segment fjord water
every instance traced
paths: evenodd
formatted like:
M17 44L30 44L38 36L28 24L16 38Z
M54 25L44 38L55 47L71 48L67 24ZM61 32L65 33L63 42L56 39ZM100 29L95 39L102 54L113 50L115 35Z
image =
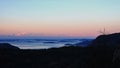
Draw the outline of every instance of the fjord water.
M64 44L75 44L82 41L83 40L77 39L0 39L0 43L9 43L20 48L21 49L45 49L52 48L56 48L61 47L66 45Z

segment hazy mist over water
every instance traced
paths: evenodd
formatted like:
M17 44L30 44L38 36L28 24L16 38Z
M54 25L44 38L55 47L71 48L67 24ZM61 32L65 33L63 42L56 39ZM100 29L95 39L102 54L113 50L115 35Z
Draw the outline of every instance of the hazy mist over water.
M73 44L83 41L79 39L0 39L0 43L9 43L22 49L42 49L55 48L65 46L65 44Z

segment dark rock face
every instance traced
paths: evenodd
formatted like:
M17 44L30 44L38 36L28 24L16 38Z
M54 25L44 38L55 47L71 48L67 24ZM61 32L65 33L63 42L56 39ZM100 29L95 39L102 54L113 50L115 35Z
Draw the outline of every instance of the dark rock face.
M119 68L120 68L120 48L116 48L114 51L113 55L113 59L112 60L116 67L117 66Z
M120 33L116 33L112 34L106 35L101 35L99 36L94 40L93 41L91 44L91 46L98 46L102 47L100 46L111 47L120 47Z
M19 48L8 43L0 43L0 50L19 50Z
M113 62L119 61L120 61L120 49L116 49L114 52L113 57ZM120 62L119 62L119 63L120 63Z

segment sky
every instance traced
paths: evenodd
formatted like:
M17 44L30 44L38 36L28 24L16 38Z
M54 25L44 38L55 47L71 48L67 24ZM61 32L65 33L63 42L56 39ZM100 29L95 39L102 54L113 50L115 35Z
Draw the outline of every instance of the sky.
M120 32L120 0L0 0L0 33L1 37L3 35L9 36L7 35L20 36L61 36L80 37L95 37L100 34L101 34L100 31L103 31L105 28L106 34L117 32Z

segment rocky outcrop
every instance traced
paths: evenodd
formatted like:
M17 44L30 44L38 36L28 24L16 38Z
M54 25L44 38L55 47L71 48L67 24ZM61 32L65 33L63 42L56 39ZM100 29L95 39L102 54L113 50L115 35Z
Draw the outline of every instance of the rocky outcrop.
M113 57L113 62L120 61L120 49L116 49L114 52Z
M8 43L0 43L0 50L19 50L19 48Z

